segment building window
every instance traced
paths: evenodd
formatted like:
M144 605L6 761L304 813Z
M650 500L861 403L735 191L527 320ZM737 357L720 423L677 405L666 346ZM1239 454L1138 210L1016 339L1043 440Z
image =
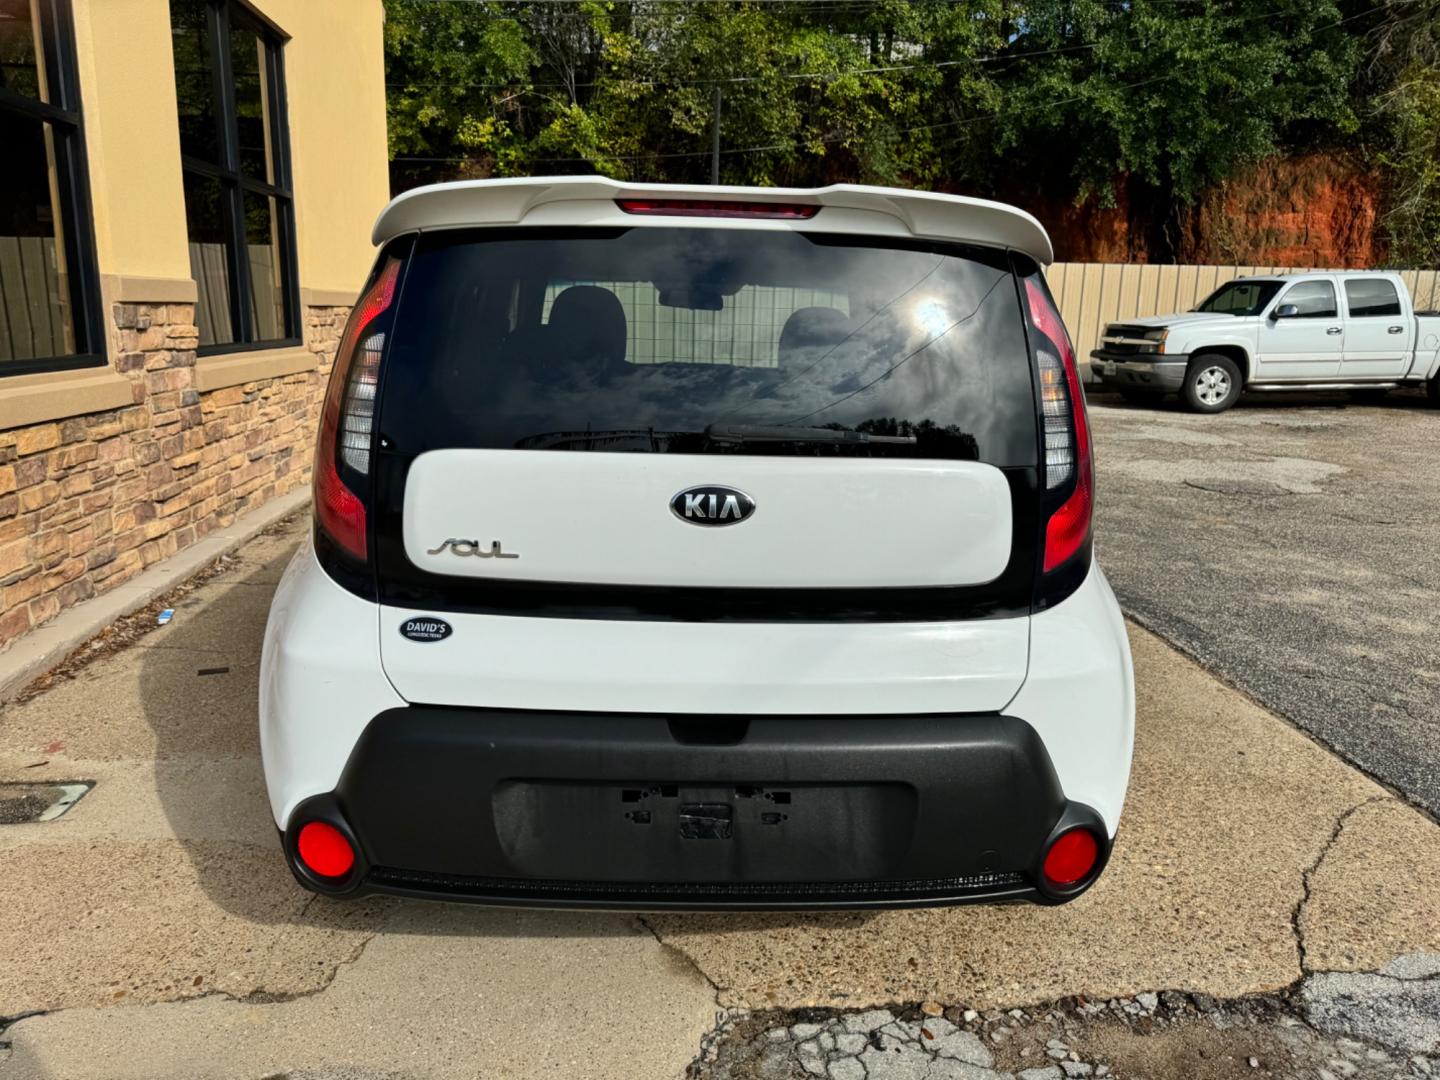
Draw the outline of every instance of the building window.
M0 172L0 374L9 375L104 364L103 335L99 314L99 294L68 0L0 0L0 143L4 160Z
M185 204L191 267L198 289L196 316L201 354L251 347L298 343L300 338L293 213L285 111L281 37L273 28L235 0L170 0Z

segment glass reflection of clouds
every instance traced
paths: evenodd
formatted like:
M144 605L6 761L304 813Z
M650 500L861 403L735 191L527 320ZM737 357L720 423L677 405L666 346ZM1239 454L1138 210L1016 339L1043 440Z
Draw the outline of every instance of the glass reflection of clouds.
M914 306L914 318L928 338L935 338L945 333L953 322L945 306L935 299L923 299Z
M927 425L926 455L979 459L1005 468L1036 465L1035 411L1022 317L1007 256L975 248L850 245L844 237L752 230L666 228L630 229L620 236L460 233L428 238L412 265L405 321L416 330L407 348L425 362L392 366L387 401L417 403L386 435L417 448L462 445L502 448L558 432L585 435L572 445L592 449L690 453L729 452L669 438L668 433L701 433L712 423L873 428L874 432ZM599 282L591 299L608 301L625 341L605 364L581 354L593 335L583 323L557 338L539 305L515 307L515 296L557 298L576 282ZM720 290L722 310L670 308L659 302L659 282L678 291Z

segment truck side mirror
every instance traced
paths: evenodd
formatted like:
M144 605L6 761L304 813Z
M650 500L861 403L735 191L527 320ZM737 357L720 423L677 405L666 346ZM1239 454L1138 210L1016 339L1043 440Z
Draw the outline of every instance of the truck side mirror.
M1272 314L1272 318L1279 319L1293 318L1299 316L1299 309L1297 305L1290 303L1278 305Z

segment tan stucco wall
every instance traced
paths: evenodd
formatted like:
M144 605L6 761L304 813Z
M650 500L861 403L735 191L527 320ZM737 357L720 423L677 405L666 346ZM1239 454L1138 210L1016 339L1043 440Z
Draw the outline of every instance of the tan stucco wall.
M374 256L368 240L371 223L388 198L381 0L259 0L251 5L288 35L285 60L301 289L357 292ZM189 278L169 10L166 0L73 0L77 52L101 274L164 279Z
M72 0L78 65L100 273L171 279L190 277L179 156L178 120L168 4L163 0Z
M284 51L295 193L301 288L357 292L375 256L369 241L371 225L389 198L383 47L383 9L381 0L260 0L253 5L291 37Z

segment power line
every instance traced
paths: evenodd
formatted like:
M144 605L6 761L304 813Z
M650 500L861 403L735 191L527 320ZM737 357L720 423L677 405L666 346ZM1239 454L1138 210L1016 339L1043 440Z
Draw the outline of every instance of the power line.
M664 86L741 84L763 81L773 77L796 80L813 79L832 80L851 76L983 64L1093 49L1099 47L1099 42L1006 54L909 64L886 65L850 70L779 73L775 76L741 76L695 79L661 79L637 80L617 79L570 84L562 82L534 83L526 84L529 89L571 89L592 88L603 85L622 84L628 86ZM519 80L507 82L427 83L406 81L385 83L388 88L420 87L453 89L472 88L500 89L514 87Z
M544 164L563 164L581 162L593 164L600 160L634 162L712 157L713 151L707 151L670 152L632 155L606 155L604 159L581 156L524 159L527 165ZM969 126L1001 115L1000 109L960 119L900 129L891 134L899 136L921 132ZM722 156L795 149L797 143L793 140L785 143L720 150ZM400 155L391 161L422 163L467 163L476 160L471 157L435 157ZM1118 86L1116 90L1129 91L1178 77L1182 72L1176 71ZM1382 9L1386 5L1381 3L1331 23L1316 27L1312 31L1332 29ZM1040 103L1033 108L1038 111L1086 100L1090 95L1081 94ZM822 137L805 141L829 145L847 140L851 135ZM1237 21L1244 22L1273 17L1280 12L1271 11L1253 15ZM474 2L474 0L422 0L422 2Z
M640 155L606 155L603 160L618 161L645 161L705 157L711 156L711 150L700 151L651 153ZM938 129L969 125L1000 115L999 110L956 120L901 129L893 133L897 136ZM724 149L720 151L723 156L791 149L795 147L795 141L766 145ZM469 157L444 157L398 156L391 160L424 163L461 163L475 161ZM580 162L594 162L601 159L582 157L526 158L526 164L554 164ZM1180 73L1169 73L1122 86L1117 89L1129 90L1175 77ZM1044 109L1085 99L1087 95L1077 95L1041 103L1035 108ZM806 142L819 142L827 145L843 141L851 136L822 136Z
M622 84L628 86L706 86L754 83L774 78L801 80L808 79L833 80L850 76L943 68L1014 61L1027 58L1091 50L1100 47L1100 41L1050 48L959 59L888 65L846 70L783 73L773 76L736 76L689 79L603 80L571 83L565 82L526 83L523 91L543 89L587 89L605 85ZM405 80L385 83L388 88L479 89L511 89L524 80L485 82L421 82ZM1333 28L1356 18L1382 10L1387 4L1380 4L1334 23L1314 28L1320 30ZM1237 18L1236 22L1241 23L1277 17L1286 13L1283 8ZM413 3L486 3L495 0L404 0ZM1142 0L1146 3L1206 3L1208 0ZM781 4L802 3L806 0L753 0L759 2ZM1394 4L1419 3L1423 0L1390 0ZM657 0L666 3L692 3L696 0ZM1133 6L1125 9L1125 14L1134 14ZM879 3L885 0L860 0L867 3Z

